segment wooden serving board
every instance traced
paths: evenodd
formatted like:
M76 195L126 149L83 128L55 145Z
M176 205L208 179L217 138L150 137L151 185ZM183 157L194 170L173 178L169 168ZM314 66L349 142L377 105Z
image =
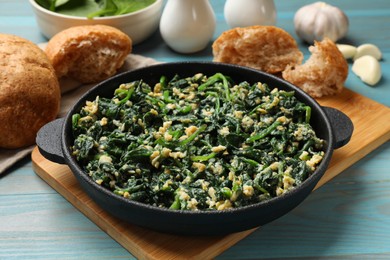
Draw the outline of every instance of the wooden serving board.
M257 229L249 230L224 236L202 237L179 236L160 233L123 222L109 215L91 200L83 191L68 167L48 161L40 153L36 147L32 154L33 168L36 173L78 209L137 258L142 259L207 259L215 257ZM321 186L376 148L390 139L390 108L346 89L339 95L318 100L321 105L337 108L350 117L354 124L355 129L350 142L345 146L335 151L328 169L316 188Z

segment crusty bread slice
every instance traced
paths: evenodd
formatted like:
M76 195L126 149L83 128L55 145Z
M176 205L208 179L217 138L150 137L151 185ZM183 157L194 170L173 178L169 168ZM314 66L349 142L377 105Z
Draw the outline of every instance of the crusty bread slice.
M336 94L342 91L343 87L348 75L348 66L347 62L333 41L326 38L320 42L315 41L314 46L310 46L309 49L311 55L305 63L301 65L289 66L283 71L282 75L284 79L299 87L313 97L318 98L323 96Z
M288 65L293 66L303 63L303 55L300 51L294 38L288 33L282 29L274 26L248 26L250 27L236 28L223 32L214 42L212 46L213 50L214 61L241 65L250 67L270 73L275 74L283 71Z
M86 26L75 26L60 32L50 39L46 47L45 51L52 63L58 78L65 76L73 78L83 83L90 83L102 81L115 74L123 64L127 55L132 51L132 41L127 35L114 27L103 25L88 25Z

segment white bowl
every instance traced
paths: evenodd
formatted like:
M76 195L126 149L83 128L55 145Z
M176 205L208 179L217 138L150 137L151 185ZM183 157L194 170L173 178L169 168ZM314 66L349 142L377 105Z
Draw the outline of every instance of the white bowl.
M156 2L147 7L132 13L117 16L99 17L91 19L80 17L60 14L46 9L37 4L35 0L29 0L35 14L38 26L45 37L49 39L59 32L72 26L100 24L116 27L128 35L132 40L133 44L138 44L146 39L157 30L162 12L163 4L163 0L156 0Z

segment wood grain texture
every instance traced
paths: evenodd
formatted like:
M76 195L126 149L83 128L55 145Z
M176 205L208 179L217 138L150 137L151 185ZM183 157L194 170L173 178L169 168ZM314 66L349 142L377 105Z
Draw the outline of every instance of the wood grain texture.
M220 260L263 259L390 259L390 142L387 141L311 194L304 202L288 214L258 229L215 258ZM28 157L10 169L0 177L0 259L37 259L41 260L64 259L86 260L107 259L137 259L123 247L98 227L32 171L32 160ZM341 42L356 45L367 43L374 43L382 50L383 58L380 62L383 74L382 80L374 87L367 86L350 70L345 87L389 107L390 103L390 42L389 38L390 26L390 0L328 0L327 3L340 7L348 16L350 23L348 34ZM40 32L31 8L27 0L0 0L0 33L14 34L38 43L47 41ZM212 60L211 45L199 53L182 55L172 51L165 45L158 30L152 37L143 43L134 47L134 53L153 58L162 62L203 60L208 61ZM288 1L275 1L277 12L277 25L290 33L297 41L300 48L308 58L307 45L298 39L292 21L295 11L303 5L312 3L312 0L290 0ZM210 1L216 14L217 24L214 39L228 28L223 15L224 0ZM367 139L371 132L366 131Z
M243 259L349 259L390 259L390 233L388 228L390 224L390 191L389 187L390 179L388 168L390 145L383 145L365 157L366 161L375 159L375 163L365 163L364 159L356 163L314 192L301 204L287 215L261 228L216 258L222 260ZM380 163L377 167L373 167L376 163Z
M317 100L321 105L336 108L345 113L352 121L354 125L354 131L350 142L345 146L335 151L330 165L325 176L320 181L318 185L322 185L355 162L359 160L379 146L390 139L390 109L387 107L348 89L344 88L343 92L339 95L326 97Z
M200 237L179 236L161 233L150 230L126 223L111 216L94 203L82 189L68 167L65 165L61 165L48 161L40 154L38 149L35 148L32 155L33 165L34 171L44 180L104 231L118 242L138 258L145 259L202 259L214 257L254 231L254 229L225 236Z
M33 168L36 173L104 231L138 258L147 259L202 259L215 257L254 231L254 229L224 236L212 237L201 237L179 236L161 233L125 223L111 216L94 203L79 186L75 178L68 167L51 162L43 158L36 147L32 154ZM320 105L334 107L342 111L350 117L355 126L354 132L350 142L345 146L335 151L327 171L316 188L320 187L383 143L390 139L390 109L378 103L349 90L345 89L342 94L331 98L319 99Z

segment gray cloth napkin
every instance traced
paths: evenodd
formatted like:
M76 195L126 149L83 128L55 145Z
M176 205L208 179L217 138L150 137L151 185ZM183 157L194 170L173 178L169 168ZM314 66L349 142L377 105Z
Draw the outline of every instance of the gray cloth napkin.
M96 84L84 85L76 81L67 78L65 79L61 79L60 82L62 96L61 101L61 108L58 117L64 117L73 104L77 101L79 97ZM35 145L29 147L18 149L0 149L0 175L13 165L31 153ZM118 73L159 63L156 60L139 55L131 54L127 56L124 64ZM44 49L47 43L37 44L40 48Z

